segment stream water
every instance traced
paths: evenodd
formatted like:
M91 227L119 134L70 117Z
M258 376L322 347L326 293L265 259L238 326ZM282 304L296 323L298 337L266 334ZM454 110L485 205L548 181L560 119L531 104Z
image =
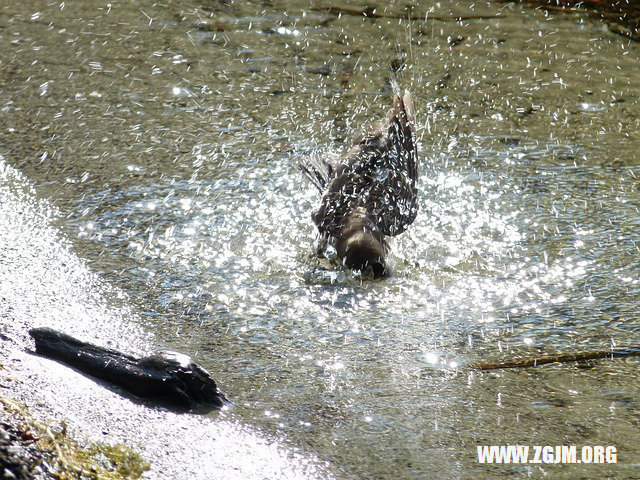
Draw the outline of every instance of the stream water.
M638 258L640 187L640 45L610 33L604 24L579 15L552 15L510 3L466 1L421 2L410 11L404 2L392 2L383 10L390 18L330 15L303 2L45 2L25 0L0 6L0 154L32 182L37 195L57 208L55 226L102 281L117 291L109 301L133 309L132 319L157 345L192 355L213 374L237 407L215 415L247 424L295 449L314 454L339 478L396 479L639 477L640 458L638 358L489 373L472 372L466 364L638 342L640 289ZM420 146L420 213L414 225L393 243L392 277L375 282L311 259L315 231L309 216L320 198L294 166L304 155L340 152L360 129L383 116L390 103L390 64L401 65L399 83L415 95ZM479 465L476 445L555 445L614 445L619 453L616 465ZM427 20L402 20L410 14Z

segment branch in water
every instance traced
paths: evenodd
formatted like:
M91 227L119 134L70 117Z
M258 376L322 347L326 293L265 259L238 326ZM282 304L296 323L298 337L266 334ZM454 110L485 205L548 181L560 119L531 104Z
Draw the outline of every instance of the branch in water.
M465 20L488 19L502 18L502 15L474 15L452 16L434 16L425 14L420 16L412 15L403 15L390 13L380 12L376 8L372 7L359 8L355 7L325 6L327 7L311 7L311 10L325 12L337 15L341 14L345 15L362 16L370 18L379 18L402 19L414 21L426 21L428 20L450 22L457 22Z
M489 370L511 368L516 368L533 367L553 363L563 363L588 360L606 358L636 356L640 356L640 346L628 346L626 347L619 347L614 349L586 352L577 352L565 354L551 355L528 359L510 361L494 363L475 363L470 365L471 368L479 370Z

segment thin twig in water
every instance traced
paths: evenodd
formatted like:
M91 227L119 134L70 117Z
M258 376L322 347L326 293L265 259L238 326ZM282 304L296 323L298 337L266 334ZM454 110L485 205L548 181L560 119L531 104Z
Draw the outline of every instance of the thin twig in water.
M475 363L470 365L471 368L479 370L488 370L512 368L534 367L551 363L563 363L588 360L606 358L636 356L640 356L640 346L635 346L619 347L612 349L599 351L579 352L564 354L551 355L534 358L493 363Z
M453 22L457 22L465 20L478 20L503 18L503 15L472 15L450 16L443 16L423 15L419 16L413 15L406 15L380 12L375 8L371 7L363 8L349 7L327 6L325 7L311 7L311 10L325 12L337 15L343 14L344 15L363 16L369 18L378 18L401 19L415 21L426 21L430 20L434 21Z

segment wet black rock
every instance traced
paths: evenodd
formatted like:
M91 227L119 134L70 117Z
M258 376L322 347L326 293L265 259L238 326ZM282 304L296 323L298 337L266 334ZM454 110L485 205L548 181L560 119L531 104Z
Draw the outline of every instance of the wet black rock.
M110 349L83 342L67 335L49 328L33 328L29 332L36 342L36 353L58 361L125 391L141 399L180 410L197 411L205 411L223 407L226 400L209 373L187 356L176 352L162 352L146 357L138 358Z

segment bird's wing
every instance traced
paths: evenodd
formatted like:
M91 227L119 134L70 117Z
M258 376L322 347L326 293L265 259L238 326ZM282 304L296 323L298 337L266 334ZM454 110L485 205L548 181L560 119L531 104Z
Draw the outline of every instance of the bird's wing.
M366 194L365 190L367 186L366 182L357 174L350 172L341 172L332 178L322 198L320 206L317 211L312 214L312 218L320 233L327 237L331 236L336 237L344 226L349 217L350 213L356 209Z
M310 155L304 157L298 161L296 165L321 193L324 192L335 173L335 160L316 152L315 152Z
M412 97L408 91L401 98L399 94L394 97L393 107L387 114L386 145L386 150L368 193L367 205L369 205L373 220L379 229L386 235L393 236L402 233L415 219L418 211L417 192L418 169L417 158L417 147L415 129L415 115Z
M405 172L401 172L389 170L384 177L375 181L368 192L367 204L370 216L378 229L385 235L394 236L403 232L412 224L416 217L418 209L417 196L417 189L415 183Z
M335 166L323 160L321 164L308 162L303 170L319 187L326 186L320 207L312 216L321 234L335 236L349 219L351 213L358 209L366 213L375 227L385 235L393 236L403 232L414 220L417 214L417 181L418 175L414 109L411 95L407 91L403 97L396 95L386 121L366 131L355 140L354 145Z

